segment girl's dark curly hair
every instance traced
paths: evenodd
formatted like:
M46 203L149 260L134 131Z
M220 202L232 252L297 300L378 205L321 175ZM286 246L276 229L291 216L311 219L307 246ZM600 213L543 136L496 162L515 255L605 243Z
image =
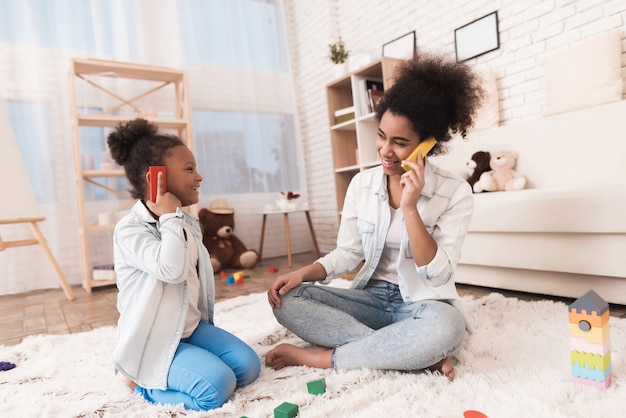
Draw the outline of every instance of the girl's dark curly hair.
M376 115L379 122L386 111L405 117L411 122L414 130L422 140L432 136L439 142L429 154L441 153L445 148L442 143L449 141L452 133L460 133L464 135L473 124L473 118L480 104L484 94L478 77L467 64L455 62L439 55L420 53L415 59L401 63L395 74L394 84L387 90L377 106Z
M164 165L164 160L170 149L184 144L179 138L173 135L158 133L158 127L144 119L139 118L120 124L107 136L107 143L113 159L121 166L123 166L131 187L129 191L133 198L140 199L145 196L146 188L145 176L150 165Z

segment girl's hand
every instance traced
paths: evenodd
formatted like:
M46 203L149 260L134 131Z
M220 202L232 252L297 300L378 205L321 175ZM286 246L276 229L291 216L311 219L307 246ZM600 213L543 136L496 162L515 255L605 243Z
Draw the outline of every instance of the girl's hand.
M416 208L418 200L425 183L424 176L424 159L420 151L416 162L408 161L403 161L402 163L411 167L413 169L401 175L400 183L402 187L402 194L400 204L401 207Z
M278 296L284 295L292 289L300 285L303 281L302 274L297 271L295 271L280 276L275 280L271 287L268 291L268 299L269 303L272 308L280 308L281 304L280 297Z
M146 201L146 205L151 212L160 217L162 215L169 213L175 213L177 209L182 206L181 201L172 193L164 191L163 173L159 171L157 178L157 189L156 203L149 200Z

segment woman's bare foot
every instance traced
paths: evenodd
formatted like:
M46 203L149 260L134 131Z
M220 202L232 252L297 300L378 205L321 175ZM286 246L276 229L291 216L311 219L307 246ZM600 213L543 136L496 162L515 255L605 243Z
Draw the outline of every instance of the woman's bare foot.
M129 379L125 379L125 382L124 382L127 387L130 388L131 391L134 391L137 385L135 382Z
M301 365L318 368L332 368L332 349L324 347L316 346L305 348L298 347L290 344L281 344L268 352L265 359L267 366L277 370L287 366L297 366Z
M451 361L449 357L445 357L444 359L426 369L432 372L438 372L442 374L447 377L451 381L453 381L455 377L455 371Z

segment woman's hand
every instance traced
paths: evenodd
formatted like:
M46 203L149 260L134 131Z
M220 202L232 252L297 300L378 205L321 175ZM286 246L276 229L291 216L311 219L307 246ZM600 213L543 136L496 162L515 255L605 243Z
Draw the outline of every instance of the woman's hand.
M292 289L300 285L303 281L302 274L298 271L294 271L280 276L276 279L268 291L268 299L269 303L272 308L280 308L281 303L279 296L284 295Z
M408 171L401 175L400 183L402 187L402 192L400 204L401 207L411 208L415 209L420 195L425 183L424 176L424 159L420 151L416 162L408 161L403 161L403 164L410 166L413 170Z

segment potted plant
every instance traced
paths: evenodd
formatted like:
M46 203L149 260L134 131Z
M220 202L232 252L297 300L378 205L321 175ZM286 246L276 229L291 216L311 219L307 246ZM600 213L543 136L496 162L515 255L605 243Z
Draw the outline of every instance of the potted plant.
M345 49L345 45L341 37L339 37L338 41L329 45L329 59L335 64L342 64L346 62L349 56L349 51Z
M339 37L337 42L328 45L329 47L329 53L328 57L335 65L335 70L336 76L341 76L346 72L347 64L347 60L351 52L347 50L343 41L341 37Z

